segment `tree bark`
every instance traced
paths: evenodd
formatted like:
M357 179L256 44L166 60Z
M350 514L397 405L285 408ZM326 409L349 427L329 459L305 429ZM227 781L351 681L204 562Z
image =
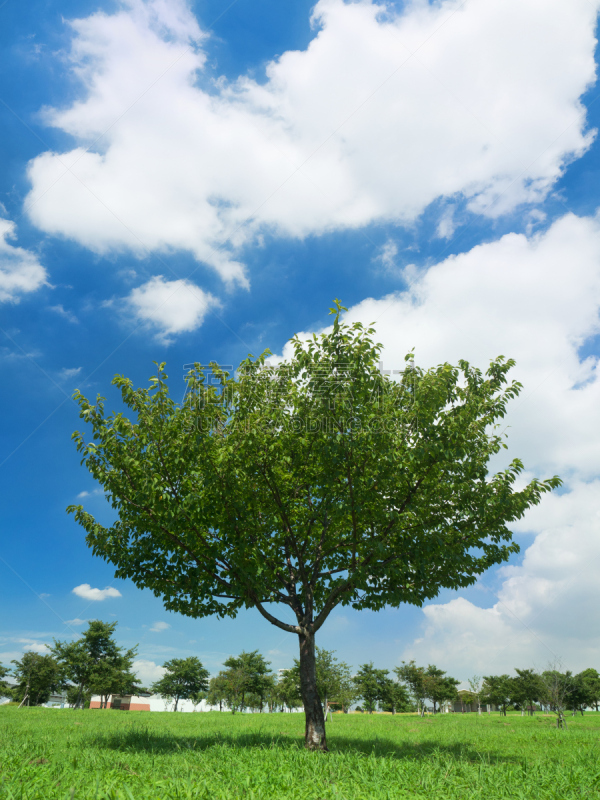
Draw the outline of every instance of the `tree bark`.
M328 751L326 739L323 709L316 687L316 666L314 633L306 631L299 635L300 659L300 675L301 693L305 714L305 747L310 750Z

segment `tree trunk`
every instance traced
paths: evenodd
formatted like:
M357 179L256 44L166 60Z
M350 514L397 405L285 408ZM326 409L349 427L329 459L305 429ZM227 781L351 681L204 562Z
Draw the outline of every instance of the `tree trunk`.
M305 729L305 747L310 750L327 751L324 716L323 709L316 687L316 666L314 633L299 634L300 660L300 674L301 694L304 707L306 724Z
M175 700L175 704L174 709L175 713L177 710L179 697L177 696Z

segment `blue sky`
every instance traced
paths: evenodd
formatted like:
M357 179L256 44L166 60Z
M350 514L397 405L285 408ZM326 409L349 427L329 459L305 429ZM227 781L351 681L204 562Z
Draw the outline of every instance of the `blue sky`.
M322 632L321 643L355 666L368 659L390 669L405 657L436 663L461 678L561 659L571 669L600 666L597 571L600 557L599 445L600 173L600 90L596 81L598 0L479 0L377 4L371 0L284 4L269 0L188 3L178 0L20 4L8 0L0 8L0 152L0 299L3 382L0 468L5 492L0 545L0 661L6 663L27 649L76 634L88 618L118 619L122 644L139 644L140 676L150 681L166 658L195 653L214 672L229 654L259 647L277 668L290 665L297 643L249 611L232 620L190 620L166 613L154 596L113 578L110 566L92 556L65 506L78 500L107 522L111 514L79 460L69 435L80 425L72 393L103 394L117 407L111 377L121 372L140 385L152 374L153 361L166 361L175 394L183 391L183 365L198 360L234 364L267 348L280 355L293 333L323 330L333 297L342 298L350 320L375 321L387 368L393 368L413 346L422 366L466 358L482 366L498 353L517 358L516 376L526 387L507 418L511 456L520 455L530 475L562 474L566 487L514 527L523 552L508 567L488 573L469 591L445 592L426 607L368 612L336 611Z

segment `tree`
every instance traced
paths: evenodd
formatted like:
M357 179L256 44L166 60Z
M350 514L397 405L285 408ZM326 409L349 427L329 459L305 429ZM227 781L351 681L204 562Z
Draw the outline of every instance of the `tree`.
M3 680L9 673L9 669L4 667L0 662L0 695L8 697L12 696L11 695L11 690L7 682Z
M316 685L318 696L323 699L323 707L325 711L330 700L341 703L343 711L347 709L357 697L356 685L352 678L350 666L346 663L338 661L334 654L335 651L330 651L316 646L315 651L315 663ZM294 659L294 667L286 672L290 680L294 679L299 691L301 682L300 675L301 667L299 659Z
M269 713L274 712L276 707L279 702L278 683L277 676L271 673L265 683L265 690L263 699L267 706Z
M220 672L219 675L222 679L223 695L225 701L227 705L231 710L233 714L244 709L245 705L245 696L248 691L247 681L248 677L244 669L239 667L229 667L228 669Z
M580 673L573 676L567 699L567 707L571 710L574 717L579 711L583 717L584 709L591 703L590 694L587 683Z
M404 685L387 677L383 690L381 704L382 710L391 712L393 714L411 711L411 705L408 691Z
M348 713L350 706L354 703L357 698L357 693L354 681L353 681L350 668L345 662L340 662L338 666L339 672L339 677L338 684L335 696L335 700L341 704L343 713Z
M399 680L406 685L414 703L422 717L424 712L424 701L426 696L425 683L425 668L417 666L414 659L407 663L403 661L400 667L393 668Z
M511 680L511 703L519 707L524 710L528 710L531 715L533 714L534 703L539 701L542 695L542 688L539 675L532 669L515 669L517 676Z
M598 707L600 702L600 675L594 668L588 668L580 673L577 677L581 679L585 687L586 695L586 706L593 707L598 711Z
M456 687L459 683L459 681L449 676L442 670L433 665L429 665L424 674L423 680L425 696L432 701L434 714L436 713L438 704L440 705L445 702L454 700L457 694Z
M253 607L273 625L298 637L307 748L327 750L322 706L316 687L315 637L338 604L373 610L408 603L420 605L444 588L471 586L480 574L519 551L507 524L517 520L548 491L560 485L560 479L534 480L518 492L513 486L524 467L518 459L497 475L488 475L488 462L505 444L495 427L522 386L506 379L513 362L500 357L483 373L465 361L422 370L407 356L407 367L398 380L382 373L379 365L382 346L373 342L374 329L341 322L342 306L336 301L332 330L308 340L293 337L289 359L274 366L265 363L269 353L245 359L236 377L211 364L214 381L206 380L206 367L198 364L188 373L186 398L179 404L170 397L164 363L147 388L136 389L124 375L113 378L125 407L136 417L132 421L123 413L106 414L103 397L93 404L77 391L81 417L91 426L93 440L87 444L79 431L72 435L88 469L104 489L119 519L110 527L103 526L79 505L68 509L85 529L92 552L116 565L115 574L163 597L165 608L197 618L211 615L235 617L241 607ZM290 622L275 609L281 603L296 621Z
M197 657L192 656L181 659L173 659L164 663L165 673L162 678L152 684L151 691L174 702L174 711L177 711L178 703L180 699L190 699L196 705L200 702L208 688L208 682L209 674Z
M482 690L482 699L484 703L495 705L500 708L500 714L506 715L507 706L511 704L511 699L513 691L513 686L512 679L506 674L499 676L484 676Z
M565 715L565 709L568 704L569 694L571 690L573 682L573 677L571 672L561 673L558 668L559 664L555 663L550 665L540 676L541 692L541 700L550 710L556 714L556 722L557 728L567 728L567 723Z
M482 684L481 677L475 674L472 678L468 679L469 686L471 694L473 695L473 699L477 702L478 710L478 714L481 714L481 688Z
M225 674L229 676L230 689L234 692L236 698L232 710L238 708L242 711L246 704L246 696L253 694L258 697L261 712L264 704L264 698L272 683L272 675L269 664L259 652L256 650L251 652L243 652L237 657L231 656L223 663L226 668ZM231 693L231 699L235 696Z
M68 680L72 681L78 688L75 704L76 708L80 705L84 696L101 695L101 707L106 707L110 694L133 693L136 687L136 677L131 671L137 648L126 650L116 644L113 637L118 622L108 623L92 619L80 639L73 642L54 641L54 645L51 651L62 667Z
M292 668L284 671L280 678L277 685L277 689L278 697L283 707L287 707L290 711L294 708L301 706L302 702L300 687L300 680L299 669Z
M358 696L362 697L364 709L369 713L373 713L376 709L378 704L384 704L389 698L389 679L387 670L374 668L372 661L370 663L361 665L358 671L354 677L354 681Z
M47 702L52 694L62 690L64 683L64 674L58 662L51 656L28 651L24 653L20 661L14 660L10 663L15 664L14 675L17 684L12 693L13 698L19 702L26 700L26 705L41 705Z
M470 712L472 706L477 700L476 696L472 691L466 690L461 690L457 692L456 696L461 705L461 710L464 714L467 706ZM481 708L478 706L478 710Z
M227 687L226 678L222 671L217 675L210 679L207 697L207 701L209 705L219 705L219 710L222 711L223 703L227 701Z

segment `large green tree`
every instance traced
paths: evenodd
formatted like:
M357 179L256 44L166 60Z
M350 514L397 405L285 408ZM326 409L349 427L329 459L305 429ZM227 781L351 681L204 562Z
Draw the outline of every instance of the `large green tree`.
M171 659L163 664L165 672L162 678L152 684L151 691L175 702L173 711L177 711L179 700L184 699L190 699L194 704L198 704L208 690L209 684L209 673L197 657L193 656L181 659Z
M71 642L54 640L52 652L61 665L67 678L78 688L75 700L75 707L80 706L83 699L95 694L101 696L101 706L106 706L109 694L131 693L135 691L137 679L132 670L133 661L137 652L137 647L126 650L117 644L114 638L114 633L118 623L106 623L100 620L91 620L80 639Z
M455 589L473 584L481 573L518 551L508 526L560 482L558 478L534 480L517 492L514 485L524 466L517 459L495 476L488 473L488 461L505 443L496 426L521 386L506 379L513 362L498 357L484 373L464 361L423 369L407 358L406 369L397 377L384 374L379 366L382 348L360 323L342 324L340 303L336 305L332 330L306 340L294 337L289 360L267 367L268 353L244 361L237 375L227 375L214 366L211 382L201 364L188 373L186 398L180 404L170 396L164 365L160 364L149 388L136 389L124 375L114 378L128 413L106 413L102 397L93 403L77 392L81 416L92 429L92 442L76 431L74 438L88 470L103 487L118 519L106 528L80 506L69 507L84 528L94 553L116 565L116 575L161 595L166 608L197 618L212 614L234 617L242 607L253 607L273 625L298 637L307 748L326 749L323 709L316 687L315 637L338 604L375 610L407 603L420 605L444 587Z
M19 702L25 701L26 706L45 704L52 694L61 691L64 685L64 672L57 660L50 655L29 651L24 653L21 659L11 661L15 666L13 673L15 678L16 685L12 692L13 698Z

